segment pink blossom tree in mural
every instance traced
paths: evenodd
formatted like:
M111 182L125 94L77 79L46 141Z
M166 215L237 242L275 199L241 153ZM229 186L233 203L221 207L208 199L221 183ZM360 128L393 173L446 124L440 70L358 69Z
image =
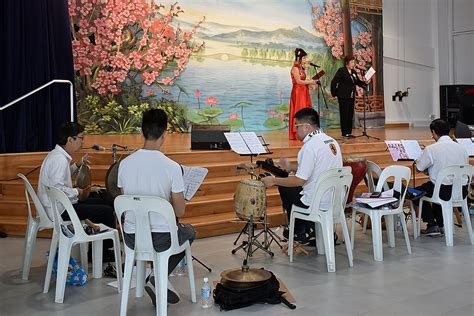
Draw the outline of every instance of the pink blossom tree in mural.
M142 95L150 97L154 95L152 87L163 93L168 93L170 87L183 71L192 53L196 52L202 48L203 43L194 43L193 38L202 21L197 22L191 30L185 31L178 26L173 25L174 19L184 12L177 3L170 5L168 9L151 1L143 0L69 0L69 12L71 23L74 68L77 72L76 86L79 92L78 103L90 96L98 96L98 101L94 103L99 107L105 103L115 101L125 103L118 99L123 95L133 96L134 102L140 102ZM127 107L126 103L122 104L122 108ZM143 88L144 84L151 88Z
M335 0L327 0L323 7L313 6L312 9L313 22L315 29L322 33L324 41L330 50L333 57L338 60L343 58L343 47L344 39L342 31L342 9L339 1ZM352 38L352 44L353 54L357 64L364 67L372 61L372 55L373 51L372 44L372 35L368 32L360 32L358 36Z

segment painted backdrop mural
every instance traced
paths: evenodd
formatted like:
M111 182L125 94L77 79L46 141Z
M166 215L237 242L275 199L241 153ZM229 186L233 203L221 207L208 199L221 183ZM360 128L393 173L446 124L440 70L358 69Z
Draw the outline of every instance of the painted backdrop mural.
M353 53L359 65L365 67L374 66L377 71L377 79L373 80L367 100L357 99L356 112L366 108L371 126L384 125L381 58L382 36L381 1L354 1L312 0L285 1L269 0L255 1L183 0L171 7L174 11L168 10L174 2L164 1L164 8L156 6L151 8L156 12L128 28L131 35L125 31L117 32L123 42L129 40L121 56L115 56L116 60L103 69L106 76L110 71L110 66L125 63L131 66L119 68L121 81L114 89L109 83L97 90L90 77L93 70L77 67L80 92L79 97L81 116L88 124L88 132L132 132L144 109L151 107L167 108L176 123L171 128L176 131L185 131L190 124L229 124L235 129L255 131L287 128L288 116L288 105L291 89L290 69L294 60L294 48L301 47L309 53L312 62L321 66L326 74L321 80L321 91L312 91L313 105L321 114L323 127L336 129L339 125L338 103L329 95L330 80L341 65L344 54ZM107 119L117 106L121 116L130 118L130 129L104 128L104 113ZM350 31L342 27L344 20L343 12L350 12ZM88 48L75 43L75 58L80 58L79 50L85 54ZM140 46L133 54L128 53L131 47L144 41L144 37L150 42ZM144 53L145 49L154 49L159 58L152 58L153 52ZM145 3L141 0L116 1L123 3ZM84 25L76 16L76 30ZM314 75L316 70L309 66L308 75ZM110 43L111 52L118 43ZM95 3L93 0L71 1ZM166 44L167 48L160 48L160 44Z

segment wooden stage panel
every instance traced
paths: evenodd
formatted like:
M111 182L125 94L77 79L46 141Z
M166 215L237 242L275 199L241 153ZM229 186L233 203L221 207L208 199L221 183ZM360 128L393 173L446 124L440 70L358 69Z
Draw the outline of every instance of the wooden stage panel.
M228 150L191 151L191 134L167 134L162 151L171 158L185 165L202 166L209 169L209 174L194 199L188 203L182 222L189 222L196 226L198 237L212 236L240 231L242 225L234 222L235 218L233 203L234 191L240 179L249 177L245 174L237 175L235 165L244 162L250 162L250 157L242 157ZM425 145L433 142L429 128L382 128L368 130L368 135L380 138L380 140L369 139L362 137L346 140L339 137L340 130L330 130L326 133L337 139L341 146L343 156L354 155L365 157L385 167L393 163L383 140L416 139ZM22 182L18 180L12 181L0 181L0 229L12 235L23 235L26 229L26 218L27 210ZM96 151L89 148L96 144L109 148L113 144L125 145L131 150L141 148L143 144L142 135L86 135L84 142L84 149L74 155L75 160L88 151L92 165L92 180L94 184L104 184L105 175L112 162L111 151ZM40 166L46 152L40 153L0 154L0 180L14 178L18 172L26 173ZM295 160L302 142L288 140L287 131L257 132L257 134L262 135L269 144L273 154L258 159L270 157L276 160L283 156ZM281 204L277 190L273 188L267 191L267 207L270 220L273 226L281 224L284 220ZM27 177L36 188L39 172L38 168ZM427 180L426 176L420 173L416 175L417 185ZM360 192L367 188L362 184L356 189ZM354 130L354 135L360 135L361 131ZM399 162L398 164L410 165L410 162ZM128 152L118 151L119 156ZM41 235L48 236L48 232Z

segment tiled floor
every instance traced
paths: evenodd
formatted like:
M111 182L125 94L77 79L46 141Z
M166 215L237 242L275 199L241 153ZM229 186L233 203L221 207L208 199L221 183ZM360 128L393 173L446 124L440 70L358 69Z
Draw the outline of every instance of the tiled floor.
M474 315L474 246L469 244L465 229L456 228L455 247L446 247L444 237L423 237L411 241L413 255L408 255L402 234L397 231L395 248L389 248L384 238L384 262L374 262L373 257L370 231L365 236L357 226L353 268L349 268L344 245L336 247L336 273L327 273L325 256L317 255L313 247L308 256L296 255L293 265L289 263L288 257L274 247L275 255L274 259L257 250L250 262L252 267L264 267L272 271L283 280L295 297L297 309L292 311L283 305L256 305L236 311L226 312L225 315L255 314L272 313L272 316L283 315ZM83 287L66 287L64 304L54 304L54 279L49 294L42 294L45 270L45 254L49 246L49 239L38 240L29 281L22 281L19 275L23 239L19 238L0 239L2 254L0 258L0 315L119 315L120 297L114 289L106 285L111 279L92 279ZM235 235L197 240L193 246L193 255L211 266L213 270L210 274L198 264L194 263L197 290L198 294L203 277L208 276L212 280L220 279L220 272L226 269L237 267L241 264L243 253L231 254ZM191 304L186 277L172 277L171 281L181 294L181 302L168 307L168 315L216 315L221 313L217 307L207 310L201 309L198 303ZM147 296L136 300L132 289L129 301L128 315L154 315L155 310Z

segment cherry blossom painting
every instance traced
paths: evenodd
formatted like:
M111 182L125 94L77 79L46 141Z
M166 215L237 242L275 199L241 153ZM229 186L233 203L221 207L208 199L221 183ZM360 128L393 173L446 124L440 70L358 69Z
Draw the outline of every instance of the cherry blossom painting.
M362 68L374 67L377 73L371 81L369 94L365 98L359 97L356 102L356 127L362 110L366 110L368 126L381 126L384 122L382 67L382 0L349 1L329 0L262 1L240 0L233 1L209 0L156 1L140 0L69 0L79 118L85 124L87 133L135 133L143 112L149 108L163 108L170 116L170 132L186 132L192 124L229 124L233 130L261 131L287 129L291 86L290 69L293 64L295 47L301 47L307 52L312 62L321 68L307 67L306 72L310 76L323 69L326 75L321 78L321 89L311 91L313 106L320 114L323 128L339 128L339 116L337 102L330 96L329 85L345 54L350 53L355 56L357 64ZM350 27L343 27L348 20Z

